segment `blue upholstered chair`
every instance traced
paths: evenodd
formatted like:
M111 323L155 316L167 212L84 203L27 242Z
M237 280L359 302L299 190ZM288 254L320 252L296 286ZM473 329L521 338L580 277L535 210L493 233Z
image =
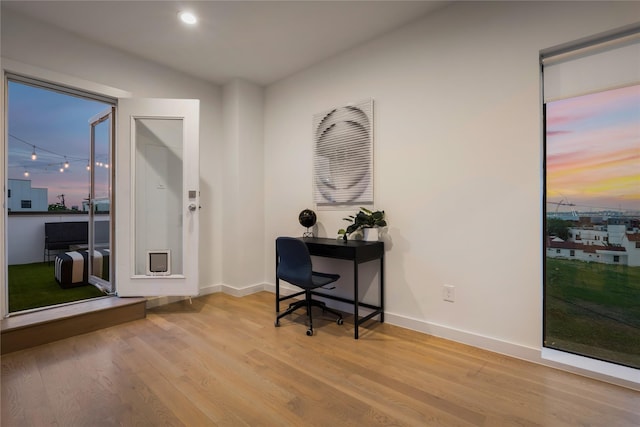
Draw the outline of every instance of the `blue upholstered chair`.
M297 238L287 237L278 237L276 240L276 249L279 260L276 274L278 278L294 285L304 290L305 299L292 303L287 310L277 316L275 323L276 327L280 326L280 319L290 314L299 308L306 307L308 319L308 328L306 334L309 336L313 336L312 307L316 306L337 316L337 325L343 324L342 315L337 311L328 308L324 302L312 299L312 291L317 288L326 286L336 281L341 277L337 274L332 274L316 272L312 270L311 256L305 242Z

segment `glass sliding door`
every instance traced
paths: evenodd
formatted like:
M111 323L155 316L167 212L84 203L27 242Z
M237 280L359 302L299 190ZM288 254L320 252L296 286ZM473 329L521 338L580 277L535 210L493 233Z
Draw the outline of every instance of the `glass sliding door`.
M112 187L112 179L115 169L112 160L114 113L115 107L110 107L109 109L90 120L91 145L90 158L87 168L90 172L89 221L89 282L108 293L113 292L113 287L111 282L113 265L112 260L112 247L111 242L113 233L111 225Z

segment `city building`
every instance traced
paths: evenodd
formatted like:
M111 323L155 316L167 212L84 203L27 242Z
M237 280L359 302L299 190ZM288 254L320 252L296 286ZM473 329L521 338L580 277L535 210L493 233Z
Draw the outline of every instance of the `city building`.
M25 179L8 179L8 191L7 196L9 212L46 212L48 209L48 188L33 188L31 185L31 180Z

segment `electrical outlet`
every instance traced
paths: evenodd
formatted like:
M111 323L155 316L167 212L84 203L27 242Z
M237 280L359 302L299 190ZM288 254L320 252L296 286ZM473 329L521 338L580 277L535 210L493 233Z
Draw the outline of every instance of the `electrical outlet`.
M444 285L443 288L443 299L444 301L453 302L455 301L455 287L451 285Z

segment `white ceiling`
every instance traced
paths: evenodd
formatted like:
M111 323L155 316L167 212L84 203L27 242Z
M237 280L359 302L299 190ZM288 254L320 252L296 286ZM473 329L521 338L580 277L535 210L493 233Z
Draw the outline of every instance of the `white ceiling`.
M2 9L7 8L70 31L88 39L94 40L218 84L223 84L236 77L245 79L263 85L269 84L417 19L447 3L440 1L402 1L398 0L374 1L316 1L312 0L284 1L47 1L12 1L2 0ZM199 17L199 23L193 27L188 27L176 18L180 10L191 10Z

